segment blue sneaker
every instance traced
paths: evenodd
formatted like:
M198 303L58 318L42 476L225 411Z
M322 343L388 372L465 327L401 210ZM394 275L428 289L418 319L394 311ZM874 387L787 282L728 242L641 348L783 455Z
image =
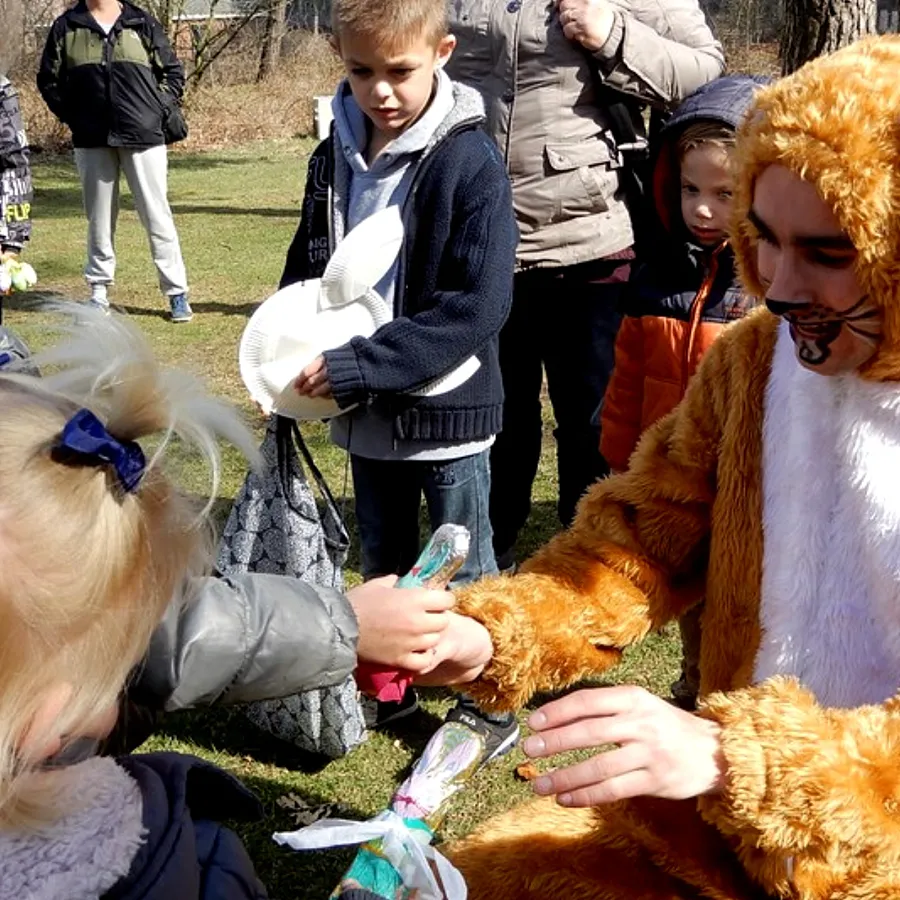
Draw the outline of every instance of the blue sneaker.
M169 296L171 315L171 321L174 323L181 323L190 322L193 317L193 313L188 301L185 293Z

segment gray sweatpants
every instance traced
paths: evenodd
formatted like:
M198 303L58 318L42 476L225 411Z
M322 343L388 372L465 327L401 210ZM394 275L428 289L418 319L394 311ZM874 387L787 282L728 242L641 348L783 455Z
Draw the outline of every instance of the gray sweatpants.
M118 212L120 172L123 172L134 199L136 211L150 241L152 257L158 272L160 288L169 297L188 291L187 277L172 213L167 198L167 148L161 145L144 150L104 147L75 149L75 159L82 186L84 207L88 220L88 239L85 277L89 284L111 284L114 280L116 260L114 242Z

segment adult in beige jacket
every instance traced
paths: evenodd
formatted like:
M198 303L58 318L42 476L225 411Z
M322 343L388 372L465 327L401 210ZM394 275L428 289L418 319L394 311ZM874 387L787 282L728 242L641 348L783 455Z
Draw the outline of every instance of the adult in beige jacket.
M489 128L507 161L520 235L512 314L499 339L505 396L503 429L492 450L491 518L498 563L503 569L512 563L514 543L529 514L531 490L541 452L542 426L540 396L544 367L556 421L560 520L568 525L581 493L608 470L600 454L595 413L602 401L614 358L618 292L628 273L634 236L619 179L624 157L613 136L602 84L665 109L722 72L724 57L696 0L450 0L451 27L459 42L448 68L453 78L477 87L485 97Z

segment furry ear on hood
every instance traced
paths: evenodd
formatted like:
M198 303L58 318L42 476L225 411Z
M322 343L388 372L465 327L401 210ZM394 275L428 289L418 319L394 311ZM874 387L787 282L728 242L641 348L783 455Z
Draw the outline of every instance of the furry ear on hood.
M756 241L747 216L752 203L755 181L767 166L778 163L815 186L858 251L857 272L863 288L883 312L884 340L877 353L860 373L871 380L900 380L900 76L900 35L867 38L830 55L815 60L757 93L753 108L738 133L735 196L732 231L736 259L745 287L760 299L766 294L756 268Z

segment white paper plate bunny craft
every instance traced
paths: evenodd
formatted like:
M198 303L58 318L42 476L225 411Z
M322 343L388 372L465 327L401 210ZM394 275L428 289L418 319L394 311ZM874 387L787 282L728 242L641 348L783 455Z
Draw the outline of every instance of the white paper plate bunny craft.
M303 397L294 390L293 384L302 369L323 352L345 344L354 336L368 337L392 319L392 310L372 287L390 270L400 251L404 233L399 207L391 206L367 218L348 233L335 250L321 279L312 279L284 287L260 305L247 324L240 343L239 360L241 376L253 400L268 414L274 413L299 420L325 419L347 412L351 407L340 409L334 399ZM421 396L443 393L460 385L476 371L480 364L473 355L455 369L414 393Z

